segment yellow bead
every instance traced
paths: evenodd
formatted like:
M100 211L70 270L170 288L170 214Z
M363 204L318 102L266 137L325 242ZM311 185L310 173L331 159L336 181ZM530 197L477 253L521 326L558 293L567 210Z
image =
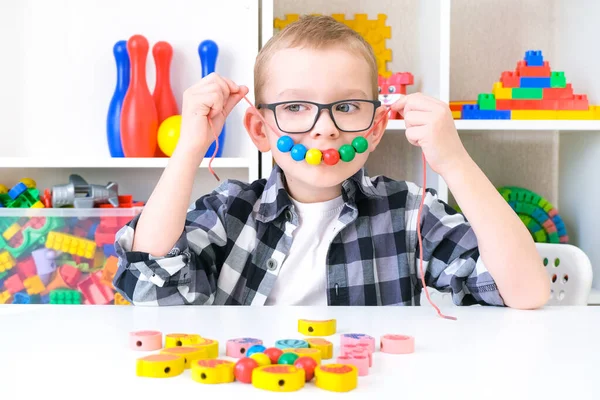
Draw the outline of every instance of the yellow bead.
M327 340L320 338L308 338L304 340L306 340L309 344L309 348L313 348L317 349L321 351L321 360L327 360L333 358L333 343Z
M332 335L336 333L336 319L324 320L320 321L300 319L298 322L298 332L304 335L313 336L328 336Z
M167 334L165 337L165 347L168 348L183 346L190 346L199 342L201 338L200 335L194 334L181 334L176 333L172 334Z
M198 342L194 344L188 346L200 348L205 352L205 358L211 359L215 359L219 357L219 352L218 341L210 339L204 338L199 338Z
M319 365L321 362L322 358L321 354L321 350L320 350L316 348L289 348L291 349L287 349L283 350L284 353L289 352L293 353L299 356L300 357L308 357L313 358Z
M0 184L0 194L7 194L8 192L8 188L4 185Z
M29 189L33 189L37 187L36 181L30 178L24 178L20 180L20 183L22 183Z
M292 365L269 365L267 366L260 366L254 369L252 373L252 383L254 387L265 390L277 392L290 392L299 390L303 388L305 384L305 371Z
M176 355L166 354L155 354L138 359L136 365L136 376L159 378L164 378L173 377L182 374L185 368L184 358Z
M356 388L358 384L358 370L354 365L346 364L328 364L326 365L320 365L315 368L315 383L317 387L325 390L337 392L347 392Z
M260 366L266 366L271 364L271 360L270 360L269 356L264 353L254 353L249 357L255 360L259 365Z
M322 153L320 150L310 148L307 152L305 156L305 158L306 162L312 165L318 165L321 163L322 157Z
M208 360L198 360L192 363L191 370L191 376L193 380L200 383L209 384L229 383L234 381L234 370L235 364L232 362L227 360L213 359Z
M187 369L191 367L192 362L201 359L205 358L205 351L199 348L182 346L183 347L177 347L165 348L160 351L161 354L170 354L180 356L184 358L185 368Z

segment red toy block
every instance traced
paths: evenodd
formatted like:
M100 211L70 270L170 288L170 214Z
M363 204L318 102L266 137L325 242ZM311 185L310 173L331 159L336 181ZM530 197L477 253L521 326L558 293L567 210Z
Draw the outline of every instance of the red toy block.
M21 261L17 262L17 269L19 277L23 280L29 277L34 276L37 274L36 264L32 256L29 256Z
M95 234L95 241L97 246L101 247L107 244L114 244L115 240L115 236L118 230L119 229L113 228L107 228L99 226Z
M510 71L504 71L501 75L500 81L502 82L504 88L516 88L520 87L520 77L516 72Z
M543 88L543 99L548 100L569 99L573 99L573 91L572 84L568 83L565 88Z
M100 271L92 274L78 284L78 288L86 300L91 304L106 305L113 301L114 297L114 293L110 287L101 283L101 279L99 275Z
M544 61L544 66L527 66L526 62L523 59L522 61L518 61L516 69L517 74L522 77L551 77L551 70L548 61Z
M25 289L23 282L19 275L15 274L8 278L4 281L4 286L7 291L11 294L14 294L19 292Z
M583 95L575 94L572 99L568 99L554 100L557 104L557 110L589 110L589 103L587 95Z
M65 284L71 289L75 288L82 274L80 270L70 265L66 264L59 268L59 273Z
M496 99L496 110L539 110L541 106L541 100L533 100L511 99Z

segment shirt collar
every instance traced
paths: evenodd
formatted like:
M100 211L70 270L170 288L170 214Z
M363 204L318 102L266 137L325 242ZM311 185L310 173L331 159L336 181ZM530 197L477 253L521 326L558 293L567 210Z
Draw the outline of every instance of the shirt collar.
M285 175L282 169L276 164L272 169L271 173L266 182L264 190L262 195L257 217L260 222L267 223L276 219L283 212L293 204L286 189L285 182ZM373 184L364 167L362 168L342 183L342 195L346 204L354 208L357 201L362 196L369 198L380 198L385 195L379 192Z

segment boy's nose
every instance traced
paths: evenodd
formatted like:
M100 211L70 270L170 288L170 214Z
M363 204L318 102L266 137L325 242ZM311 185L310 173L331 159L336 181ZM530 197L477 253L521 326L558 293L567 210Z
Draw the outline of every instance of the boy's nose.
M310 134L313 137L318 137L323 136L331 138L335 138L339 137L340 133L335 125L335 124L327 110L322 110L313 129Z

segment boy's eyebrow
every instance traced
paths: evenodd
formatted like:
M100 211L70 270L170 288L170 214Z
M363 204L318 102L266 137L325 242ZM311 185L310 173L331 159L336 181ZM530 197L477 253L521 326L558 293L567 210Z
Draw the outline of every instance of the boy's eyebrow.
M293 97L297 100L311 100L311 98L314 94L313 90L293 89L286 89L276 94L276 99L279 101L282 97L287 96ZM369 96L363 91L359 89L347 89L342 91L334 93L336 94L335 98L339 100L350 99L369 99Z

